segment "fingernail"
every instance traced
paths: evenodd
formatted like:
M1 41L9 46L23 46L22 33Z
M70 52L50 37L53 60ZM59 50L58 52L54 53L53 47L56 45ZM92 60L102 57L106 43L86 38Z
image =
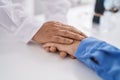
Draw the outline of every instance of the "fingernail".
M67 55L68 54L64 52L60 52L60 56L63 58L65 58Z
M82 40L86 37L80 36L79 39Z
M77 59L73 56L70 56L71 59Z

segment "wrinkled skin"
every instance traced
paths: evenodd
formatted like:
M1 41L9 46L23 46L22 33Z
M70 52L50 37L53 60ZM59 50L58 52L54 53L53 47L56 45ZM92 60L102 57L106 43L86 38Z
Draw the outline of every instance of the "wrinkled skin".
M44 23L42 27L40 29L34 36L32 39L34 41L38 43L44 44L47 43L52 43L63 44L67 45L65 44L71 44L75 41L73 40L77 40L80 41L87 37L85 34L73 27L69 25L64 24L59 22L50 21L45 23ZM49 52L56 52L58 50L56 46L47 46L49 47L45 47L45 50ZM63 51L60 51L60 56L62 57L66 57L67 55L67 53ZM71 58L74 58L72 55Z

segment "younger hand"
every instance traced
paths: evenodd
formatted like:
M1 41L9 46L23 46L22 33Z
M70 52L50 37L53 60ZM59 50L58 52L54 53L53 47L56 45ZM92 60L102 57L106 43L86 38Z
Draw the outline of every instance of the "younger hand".
M73 59L74 54L77 49L77 48L80 43L80 41L75 41L71 44L66 45L68 44L63 44L51 43L46 43L42 46L45 48L48 48L48 50L50 46L51 48L49 49L52 49L56 51L56 49L59 51L60 51L60 55L61 57L65 57L67 54L65 53L67 53L72 56ZM56 47L57 48L55 48L55 47Z

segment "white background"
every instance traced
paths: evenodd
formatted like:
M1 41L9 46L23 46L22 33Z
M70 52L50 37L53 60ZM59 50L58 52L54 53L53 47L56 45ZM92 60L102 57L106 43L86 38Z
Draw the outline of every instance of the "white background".
M68 59L70 58L62 59L60 58L58 54L52 54L48 53L42 49L40 45L35 44L31 43L27 45L23 43L18 40L13 36L2 29L0 27L0 80L103 80L97 76L93 71L80 62L76 60ZM99 39L104 40L114 45L119 48L120 48L120 35L119 37L120 31L119 23L120 15L118 12L117 14L105 13L105 16L102 17L102 24L100 25L103 25L102 29L103 31L106 27L111 26L108 32L94 31L92 30L92 26L91 22L93 14L93 6L79 6L81 7L71 8L71 9L68 14L68 23L81 30L85 33L90 36L93 36ZM37 19L42 19L40 15L35 17L37 17Z

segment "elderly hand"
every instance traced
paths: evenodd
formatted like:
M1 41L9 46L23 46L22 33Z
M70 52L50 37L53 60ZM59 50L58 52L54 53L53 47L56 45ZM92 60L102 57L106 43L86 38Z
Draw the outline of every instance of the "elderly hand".
M72 40L81 40L85 38L87 36L85 35L81 32L71 26L63 24L58 22L51 21L49 22L44 23L41 29L36 33L32 39L34 41L38 43L42 43L40 44L51 42L65 44L70 44L74 41Z
M33 40L34 41L38 43L42 43L42 44L46 43L50 43L51 41L51 43L64 44L69 44L73 43L73 40L77 40L81 41L83 39L87 37L85 34L80 31L79 31L75 28L69 25L63 24L59 22L49 21L51 22L48 22L44 23L41 29L34 35ZM52 52L56 52L57 50L56 46L48 46L50 47L45 47L45 50L49 52L51 51ZM60 51L60 56L64 58L65 57L67 56L67 53L63 51ZM72 55L69 57L74 58Z
M63 51L58 50L57 47L55 46L48 46L44 47L46 51L50 52L54 52L52 53L57 52L57 49L59 52L61 57L63 58L67 56L68 54L67 52ZM83 33L79 31L78 33L82 33L80 35L84 37L83 39L88 37ZM75 57L74 56L69 54L70 55L70 58L74 59ZM78 30L72 27L72 29L78 31ZM82 40L82 38L79 40L77 41L80 41ZM73 40L75 40L74 38ZM68 25L67 24L67 26L68 26ZM69 27L70 27L70 26L69 25ZM44 46L44 45L43 44L43 46Z

